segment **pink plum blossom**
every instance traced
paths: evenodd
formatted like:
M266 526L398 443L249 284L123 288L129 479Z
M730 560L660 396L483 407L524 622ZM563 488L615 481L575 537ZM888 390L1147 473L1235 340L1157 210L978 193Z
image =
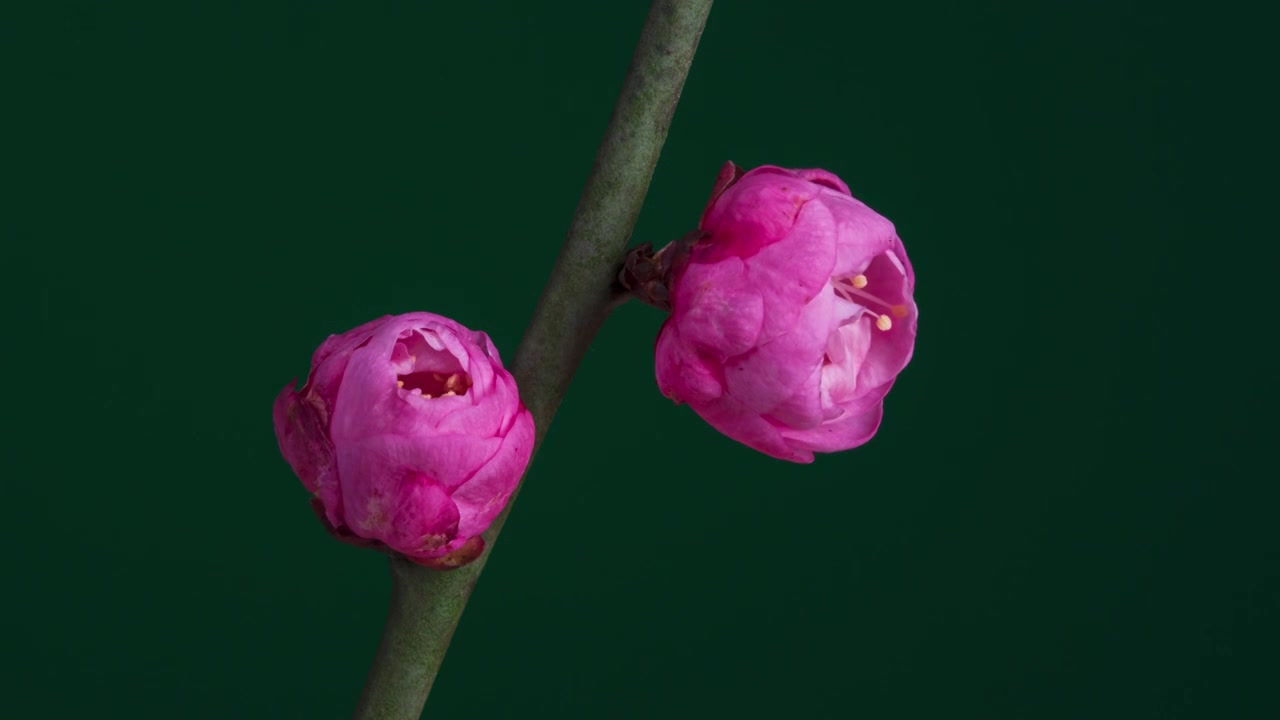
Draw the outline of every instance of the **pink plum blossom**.
M773 457L801 463L813 462L813 452L835 452L865 444L879 428L885 395L912 356L917 324L913 270L892 223L853 197L844 181L821 169L790 170L766 165L744 173L730 162L723 168L700 224L701 236L673 268L670 287L672 313L660 331L655 348L656 378L662 392L677 403L685 403L721 433Z
M350 543L391 549L418 563L440 568L456 567L477 558L485 546L480 536L505 505L520 480L531 455L534 439L533 417L520 401L515 380L504 368L495 347L485 333L471 331L452 320L427 312L382 317L324 341L314 353L309 378L301 391L287 385L273 404L274 425L281 452L314 498L313 504L330 533Z

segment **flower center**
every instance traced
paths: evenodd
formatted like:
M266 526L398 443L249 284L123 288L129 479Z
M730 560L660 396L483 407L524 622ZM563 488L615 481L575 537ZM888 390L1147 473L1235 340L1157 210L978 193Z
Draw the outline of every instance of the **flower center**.
M420 393L424 398L460 396L465 395L472 384L470 376L464 372L456 372L448 374L428 371L417 371L397 376L397 386L414 394Z
M875 318L875 326L882 331L891 330L893 323L890 315L900 319L906 317L908 313L907 307L902 304L892 304L869 292L865 289L868 285L868 279L863 273L847 278L833 279L833 287L837 296L849 302L862 306L871 317ZM878 313L872 310L869 304L884 308L887 312Z

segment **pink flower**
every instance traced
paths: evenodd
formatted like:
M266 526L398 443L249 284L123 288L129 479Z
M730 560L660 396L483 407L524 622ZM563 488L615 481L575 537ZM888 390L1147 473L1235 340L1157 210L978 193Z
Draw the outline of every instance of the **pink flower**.
M672 313L656 339L656 377L661 391L675 401L685 403L721 433L771 456L795 462L812 462L814 452L834 452L865 444L879 428L885 395L912 355L918 312L912 297L915 275L892 224L852 196L844 182L825 170L789 170L765 165L744 174L729 162L722 170L701 222L702 238L692 246L686 259L676 263L670 283Z
M319 515L334 536L354 544L389 548L421 564L442 568L456 567L477 558L485 546L480 535L503 508L517 485L531 456L534 439L533 419L519 398L514 378L505 370L489 337L441 316L422 312L380 318L340 335L329 336L315 352L308 382L297 392L290 383L277 398L272 411L281 452L309 491Z

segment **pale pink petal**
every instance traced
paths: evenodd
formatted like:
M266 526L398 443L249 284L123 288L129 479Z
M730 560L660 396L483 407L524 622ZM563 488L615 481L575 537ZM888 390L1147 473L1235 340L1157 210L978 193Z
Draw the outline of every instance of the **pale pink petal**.
M829 406L837 406L855 396L858 390L857 375L871 347L873 334L878 331L866 320L858 320L838 327L831 335L828 342L826 354L827 362L823 370L822 388L825 404Z
M812 462L813 457L811 452L788 445L778 428L727 394L715 401L704 405L690 405L702 418L718 431L739 442L773 457L793 462L804 463Z
M813 377L822 364L832 325L831 315L835 299L828 293L822 293L801 308L790 331L726 362L724 371L728 393L744 405L759 413L768 414L794 395L805 381L812 379L812 400L815 409L819 400L817 379Z
M821 381L823 376L823 364L817 363L809 377L797 383L792 394L767 412L764 417L774 425L789 428L807 428L816 426L826 419L823 406Z
M814 428L801 430L783 430L782 434L793 449L814 452L836 452L853 448L864 444L874 436L880 424L883 413L883 402L876 404L863 413L855 415L848 415L835 420L826 422Z

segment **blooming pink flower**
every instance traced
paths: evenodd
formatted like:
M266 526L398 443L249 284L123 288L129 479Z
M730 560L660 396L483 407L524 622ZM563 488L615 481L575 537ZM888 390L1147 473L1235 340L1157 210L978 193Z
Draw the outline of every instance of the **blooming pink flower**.
M354 544L388 547L422 564L443 568L456 567L478 557L483 548L481 534L503 508L516 487L531 455L535 433L532 416L519 399L516 384L488 337L441 316L422 312L380 318L323 342L314 354L309 379L301 391L287 385L274 403L274 425L282 454L314 498L317 512L333 535Z
M879 428L885 395L912 355L917 323L913 270L892 224L852 196L844 182L824 169L790 170L765 165L744 174L730 162L723 168L700 224L703 235L675 267L670 283L672 313L660 332L655 348L656 376L661 391L676 402L684 402L721 433L771 456L796 462L812 462L814 453L844 450L866 443Z

